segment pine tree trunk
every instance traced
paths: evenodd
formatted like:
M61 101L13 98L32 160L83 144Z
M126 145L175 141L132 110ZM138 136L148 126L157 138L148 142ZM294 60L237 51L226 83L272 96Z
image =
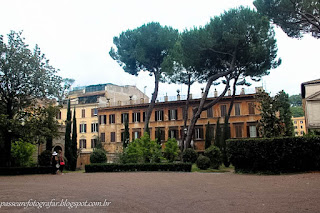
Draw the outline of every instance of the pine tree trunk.
M184 130L186 129L188 116L189 103L190 97L191 81L191 76L189 73L188 78L188 85L187 98L185 107L183 115L184 123L183 129L182 132L182 137L181 148L181 152L183 152L185 145L185 139L186 135Z

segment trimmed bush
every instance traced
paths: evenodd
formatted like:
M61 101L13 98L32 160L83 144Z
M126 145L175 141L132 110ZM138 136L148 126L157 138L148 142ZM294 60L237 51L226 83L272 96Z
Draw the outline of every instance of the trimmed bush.
M176 139L172 138L171 138L165 143L164 156L168 161L168 162L172 162L171 163L175 160L178 155L179 151L178 143L177 143Z
M42 166L50 166L52 154L52 152L48 150L46 150L42 152L39 156L39 165Z
M185 150L182 155L183 161L184 162L188 162L192 163L192 164L196 162L198 157L198 153L193 149L191 148L189 148Z
M315 170L320 170L320 137L285 137L281 138L271 138L255 139L233 140L227 140L227 151L229 155L230 161L234 166L236 172L247 172L252 173L261 172L272 173L293 172L297 172Z
M90 158L90 163L105 163L107 160L106 154L104 150L98 149L96 149L91 153Z
M17 175L34 174L48 174L52 172L52 167L48 166L46 167L5 167L1 168L0 166L0 175Z
M205 170L209 168L210 166L210 159L208 157L201 155L200 155L197 160L196 163L197 167L202 170Z
M219 167L222 163L222 156L221 152L219 148L213 145L212 145L207 149L205 150L204 155L210 159L210 167L214 169L218 169Z
M191 170L192 164L188 163L129 163L127 164L95 164L85 165L85 171L89 173L96 172L119 172L138 171L178 171L191 172Z

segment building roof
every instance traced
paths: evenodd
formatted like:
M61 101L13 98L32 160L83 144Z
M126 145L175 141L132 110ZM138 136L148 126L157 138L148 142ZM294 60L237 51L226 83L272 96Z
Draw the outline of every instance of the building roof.
M308 82L303 82L301 85L301 95L304 100L305 96L305 85L318 84L320 84L320 79L315 79L317 80L306 81Z

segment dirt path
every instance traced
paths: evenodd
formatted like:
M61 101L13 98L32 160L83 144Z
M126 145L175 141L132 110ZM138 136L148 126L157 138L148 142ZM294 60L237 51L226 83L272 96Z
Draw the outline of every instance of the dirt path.
M231 173L200 173L138 172L136 173L68 173L64 175L33 175L0 177L0 203L6 201L14 202L19 201L44 201L48 202L65 200L69 202L98 201L104 202L106 200L112 203L108 206L74 208L70 211L85 212L320 212L320 173L312 173L276 176L241 175ZM44 207L40 209L33 207L1 207L0 212L70 212L69 207Z

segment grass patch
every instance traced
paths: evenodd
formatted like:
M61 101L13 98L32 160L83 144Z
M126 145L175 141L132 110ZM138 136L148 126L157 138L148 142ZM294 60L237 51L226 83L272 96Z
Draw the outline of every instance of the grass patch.
M219 169L212 169L210 168L206 170L202 170L197 167L195 163L194 165L193 163L191 172L196 172L211 173L219 173L230 172L234 172L234 168L231 164L229 167L225 167L224 165L220 166Z

